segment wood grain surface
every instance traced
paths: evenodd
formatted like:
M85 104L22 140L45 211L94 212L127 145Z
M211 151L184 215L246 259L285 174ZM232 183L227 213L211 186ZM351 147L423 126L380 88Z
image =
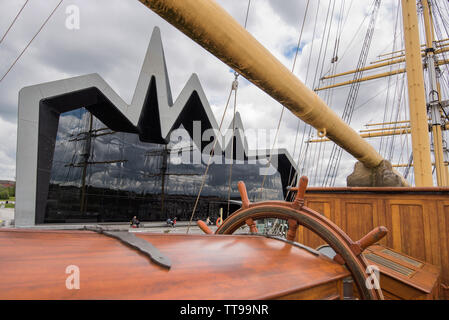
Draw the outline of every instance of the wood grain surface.
M305 196L305 205L325 215L345 231L354 241L359 239L374 227L379 226L385 226L389 231L387 236L379 243L397 251L427 262L441 268L443 284L449 284L449 188L309 188ZM314 248L325 243L311 232L300 227L297 233L297 241ZM442 294L449 298L448 292Z
M186 235L150 234L136 233L137 236L149 241L171 260L173 266L168 270L153 263L144 255L115 239L89 231L47 231L16 229L2 229L0 233L0 299L221 299L270 299L286 297L294 298L296 293L306 290L323 287L325 297L337 295L342 287L336 283L349 274L345 268L327 259L281 241L258 236L236 235ZM71 275L65 273L68 265L78 266L80 271L80 289L67 290L66 279ZM329 287L330 282L337 291L331 293ZM313 289L314 297L320 296Z

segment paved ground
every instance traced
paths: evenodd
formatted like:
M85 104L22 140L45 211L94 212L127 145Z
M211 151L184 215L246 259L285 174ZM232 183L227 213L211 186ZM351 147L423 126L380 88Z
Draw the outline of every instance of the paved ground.
M14 218L14 208L0 208L0 218L1 222L0 223L0 227L3 226L9 226L11 222Z
M130 231L135 232L149 232L160 233L181 234L186 234L188 227L188 222L184 223L177 223L177 226L175 228L163 226L164 223L156 223L149 224L151 223L145 223L145 227L136 229L130 229ZM193 222L189 229L189 234L204 234L204 232L199 229L200 228L196 226L196 222ZM216 228L215 226L210 226L210 229L215 232Z
M165 221L163 222L143 222L140 228L130 228L128 223L109 223L87 224L78 223L76 224L53 224L39 225L32 228L47 229L82 229L86 226L87 227L98 225L106 229L113 229L128 230L131 232L141 232L186 234L188 228L189 229L189 234L204 234L197 226L194 220L189 228L188 227L189 221L178 221L175 228L168 226ZM12 227L11 222L14 218L14 208L0 208L0 227ZM208 227L215 232L217 226L213 225Z

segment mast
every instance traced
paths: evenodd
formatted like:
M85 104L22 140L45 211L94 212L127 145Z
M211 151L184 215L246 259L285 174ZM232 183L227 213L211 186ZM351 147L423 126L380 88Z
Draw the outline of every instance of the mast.
M194 173L179 173L169 172L168 169L169 154L172 152L178 152L187 151L191 152L194 150L192 147L186 148L173 149L169 148L167 144L165 144L162 149L155 150L149 151L145 153L145 157L149 157L156 156L161 157L161 165L159 173L149 174L144 175L147 177L161 177L161 203L160 210L161 216L165 219L170 218L166 211L165 201L166 193L166 181L167 177L172 176L198 176L202 174Z
M425 58L429 85L427 99L428 97L428 106L430 113L434 152L435 163L437 182L438 186L445 186L449 185L448 171L445 165L442 134L442 120L440 108L441 96L440 88L436 70L436 64L435 50L433 22L431 11L428 0L422 0L424 22L426 39L425 54L426 54Z
M87 171L89 159L91 155L91 143L92 137L93 121L93 117L92 113L89 112L89 130L86 137L86 142L84 146L84 150L82 156L83 156L82 169L83 167L82 176L81 196L80 211L81 213L85 213L86 199L85 201L86 195L86 181Z
M415 0L402 0L402 8L406 62L410 116L413 158L415 178L415 185L418 187L429 187L433 185L430 143L428 133L428 124L426 108L426 99L424 85L423 69L421 57L421 51L419 35L417 8Z
M81 179L80 211L81 215L85 213L87 208L87 189L86 179L88 174L87 170L89 165L103 164L122 163L127 161L126 159L122 160L96 161L89 161L93 153L92 146L92 140L97 137L117 133L113 131L106 127L98 129L93 130L93 124L94 120L93 115L89 110L89 131L80 132L78 135L83 137L79 138L75 138L68 141L71 142L81 141L85 140L82 153L81 155L83 159L79 162L66 164L65 167L75 167L82 168ZM98 133L102 131L106 131L107 132Z
M161 176L161 214L165 219L169 217L165 215L165 180L167 169L168 149L167 145L165 145L162 154Z
M446 164L448 159L444 157L447 151L444 146L442 130L449 130L449 123L443 121L442 107L448 105L449 101L441 101L440 84L437 70L440 65L447 64L449 60L438 60L436 55L449 51L446 39L435 41L432 11L430 0L420 0L418 4L422 3L426 43L421 45L419 36L418 15L416 1L410 0L402 0L402 7L405 49L387 54L380 55L377 57L390 56L385 59L374 61L372 65L362 69L363 71L376 69L405 62L407 67L391 71L372 75L356 80L361 82L390 76L407 72L410 116L409 126L397 127L395 122L394 128L385 128L365 130L360 131L362 138L372 138L372 137L408 134L412 134L412 154L409 166L414 166L416 187L433 186L432 164L435 168L438 186L449 186L449 173ZM316 88L315 91L325 90L354 83L353 80ZM319 80L326 80L355 73L359 70L353 70L324 77ZM423 66L427 71L428 86L427 93L425 88ZM328 139L315 139L308 142L322 142L329 141ZM433 140L433 151L430 144L429 131L431 131ZM431 154L432 150L434 154L435 162L431 163ZM386 125L389 123L381 123L375 125ZM393 53L402 53L397 56Z
M378 152L340 118L312 91L301 82L262 46L225 11L212 0L138 0L148 7L225 63L282 104L294 114L351 154L369 169L378 168L384 159ZM448 174L444 167L444 150L441 135L442 130L446 125L439 114L440 108L449 102L441 102L437 93L438 83L435 72L435 66L448 63L449 60L426 59L426 65L432 64L429 78L433 84L428 101L426 101L422 57L447 52L449 48L439 42L439 48L431 51L427 45L422 55L420 40L417 8L415 0L401 0L404 32L406 68L395 72L356 80L360 82L407 71L410 117L410 131L412 138L412 154L415 171L415 183L417 187L428 187L433 186L432 162L429 129L433 132L438 172L438 184L448 184ZM404 59L398 59L384 64L378 64L377 67L399 63ZM427 105L432 111L431 127L429 128ZM429 24L433 23L429 7L427 11ZM428 37L433 48L438 47L437 43L433 43L432 36ZM432 29L427 28L427 33L432 35ZM366 67L371 69L376 67Z

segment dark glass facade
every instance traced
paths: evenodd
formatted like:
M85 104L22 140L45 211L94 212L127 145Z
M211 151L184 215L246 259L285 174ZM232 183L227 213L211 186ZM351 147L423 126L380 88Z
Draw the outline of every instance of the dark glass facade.
M206 164L178 164L180 150L193 159L195 152L199 152L194 145L179 146L172 142L166 145L142 142L137 134L120 132L114 132L83 108L60 114L51 172L49 190L45 208L45 223L84 222L118 222L128 221L135 215L142 221L161 221L175 216L180 220L189 220L206 168ZM227 216L230 169L231 164L212 164L209 168L194 219L217 218L222 207L225 218ZM260 165L246 162L242 164L234 162L232 166L230 196L231 200L240 200L236 182L241 180L245 182L250 200L260 200L260 190L264 176L259 174ZM283 200L283 189L281 176L278 172L273 175L265 176L263 200ZM229 207L230 214L239 207L238 203L230 202Z

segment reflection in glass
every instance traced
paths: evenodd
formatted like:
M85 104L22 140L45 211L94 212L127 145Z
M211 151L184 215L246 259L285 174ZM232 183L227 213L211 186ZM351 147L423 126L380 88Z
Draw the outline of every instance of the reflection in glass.
M168 218L176 217L180 220L189 220L202 180L206 168L206 164L174 164L170 155L182 151L192 153L199 150L192 144L176 151L173 141L166 145L142 142L137 134L112 131L84 108L62 114L60 117L52 166L49 193L46 207L45 222L109 222L128 221L135 215L142 221L164 221ZM228 214L228 197L230 168L230 164L212 164L209 169L206 180L195 215L195 219L217 218L221 207L225 218ZM240 200L236 182L241 180L245 182L250 200L260 200L260 190L263 178L259 173L260 164L234 163L232 167L231 200ZM264 200L283 200L281 176L277 173L266 177L264 185ZM229 205L230 214L241 206L234 202Z

